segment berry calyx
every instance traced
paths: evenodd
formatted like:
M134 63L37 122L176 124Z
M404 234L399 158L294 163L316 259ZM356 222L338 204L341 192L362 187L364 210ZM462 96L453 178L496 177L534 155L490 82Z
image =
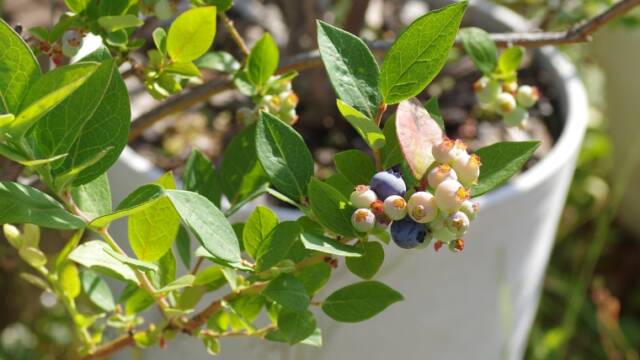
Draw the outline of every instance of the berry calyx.
M455 141L447 138L445 138L442 142L432 147L432 154L435 160L440 163L445 164L452 162L452 152L455 146Z
M407 212L410 218L419 223L426 223L434 220L439 212L434 197L431 193L424 191L420 191L413 194L409 199L407 210Z
M371 210L364 208L360 208L355 211L352 216L351 220L352 224L357 231L362 232L367 232L371 231L374 227L376 220L375 216Z
M405 217L407 210L407 203L404 198L397 195L393 195L386 198L383 204L384 212L387 217L392 220L399 220Z
M442 241L438 240L434 243L434 249L437 253L440 250L444 243Z
M357 185L355 189L350 196L350 200L354 207L362 208L366 208L371 206L371 204L377 200L377 196L374 191L373 191L366 185Z
M462 239L458 239L451 241L449 244L449 249L453 252L461 252L464 248L464 240Z

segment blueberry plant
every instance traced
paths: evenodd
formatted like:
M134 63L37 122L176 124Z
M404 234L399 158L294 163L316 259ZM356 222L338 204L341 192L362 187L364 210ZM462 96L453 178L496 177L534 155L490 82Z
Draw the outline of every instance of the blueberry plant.
M384 262L385 247L391 242L404 249L447 246L454 253L464 249L463 237L479 211L475 198L492 190L516 174L538 146L538 142L501 142L470 153L461 141L446 138L435 98L423 104L415 98L442 69L456 38L467 3L461 2L421 15L398 36L380 64L361 38L318 20L318 42L322 61L338 98L337 109L369 146L368 151L350 150L335 154L336 174L324 180L314 176L314 160L301 135L295 130L297 97L290 86L297 72L278 72L278 46L267 33L249 49L224 13L232 6L231 0L191 0L192 7L178 14L175 2L168 0L64 0L69 10L49 29L39 27L21 35L2 20L0 26L0 155L24 166L24 173L38 178L31 185L0 180L0 218L6 238L32 270L21 274L23 280L54 295L64 306L77 332L79 358L104 358L126 347L164 346L179 333L199 337L209 353L218 354L223 336L249 336L271 341L321 346L321 329L317 328L314 307L338 322L359 322L371 318L404 297L391 287L373 279ZM240 109L236 119L243 127L231 141L217 167L198 151L192 152L179 182L171 172L134 190L114 208L106 172L126 146L131 114L128 93L119 69L128 66L156 99L165 99L202 81L202 68L230 75L234 88L252 99L255 107ZM495 45L487 34L475 29L463 31L463 45L484 75L475 86L481 106L503 115L509 124L518 125L527 117L520 113L536 101L537 89L516 84L522 48L507 48L498 59ZM216 19L223 20L244 56L239 60L225 52L209 52L216 34ZM300 219L285 222L269 207L251 206L252 199L267 193L299 209ZM40 228L69 230L71 235L59 253L49 257L40 249ZM131 53L146 44L135 32L149 19L172 19L168 26L155 28L145 63L134 60ZM355 282L326 296L321 291L343 258ZM78 56L88 33L100 37L103 45L89 54ZM116 220L127 220L128 237L114 239L108 228ZM230 223L229 217L244 207L253 207L246 221ZM53 66L44 72L35 56L48 57ZM153 323L145 311L153 306L163 316ZM177 258L191 271L178 275ZM113 295L113 282L122 282L120 294ZM218 295L213 301L203 301L211 291ZM200 246L192 253L191 241L196 240Z

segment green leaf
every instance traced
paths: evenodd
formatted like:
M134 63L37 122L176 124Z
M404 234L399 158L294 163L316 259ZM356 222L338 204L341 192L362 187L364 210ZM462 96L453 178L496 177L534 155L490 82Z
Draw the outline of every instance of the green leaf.
M437 97L431 97L424 105L425 109L427 110L429 114L437 123L444 132L445 126L444 119L441 113Z
M272 267L285 258L296 240L298 240L300 232L300 229L297 223L292 221L287 221L277 225L260 244L256 253L256 271L263 271Z
M108 32L111 32L127 28L138 27L145 23L135 15L118 15L116 16L103 16L98 18L97 22L102 28Z
M277 323L278 328L281 332L288 343L292 345L298 343L307 338L316 330L316 321L314 315L309 311L290 311L285 309L280 312L278 316Z
M142 260L152 262L161 258L172 246L176 238L180 225L180 217L174 208L170 199L164 197L154 202L149 206L137 212L130 214L128 220L128 236L131 247L136 257ZM171 173L168 173L155 182L166 190L177 188Z
M487 32L479 28L473 27L460 30L460 36L464 49L476 66L484 75L489 75L495 71L498 62L497 55L497 49L495 44Z
M163 287L155 292L160 294L165 293L183 288L192 286L193 283L196 277L191 274L187 274L177 279Z
M327 237L321 234L310 232L305 232L301 234L300 238L305 248L311 250L317 251L328 254L347 257L361 257L363 253L361 249L350 245L343 244L333 239Z
M108 244L99 240L93 240L84 243L75 248L69 255L69 259L74 261L86 267L109 276L139 284L138 280L132 269L115 258L106 252L106 249L111 250Z
M163 28L159 27L153 31L152 36L155 45L157 49L162 55L166 54L167 40L167 34L166 32Z
M153 203L165 196L164 190L159 186L155 184L148 184L140 187L130 194L116 207L115 211L107 215L102 216L95 219L90 223L90 227L98 228L106 226L111 222L117 219L143 210L153 205Z
M365 43L359 38L348 32L321 21L317 21L317 31L319 51L333 87L341 100L361 113L370 120L374 119L377 115L379 106L382 100L379 91L379 71L378 66L373 55Z
M354 274L366 280L371 279L378 272L384 261L384 250L380 242L370 241L360 245L360 248L364 250L364 254L360 257L356 258L352 257L346 259L346 264L349 270Z
M371 148L375 150L384 146L386 141L385 136L378 126L374 122L373 120L341 100L337 99L337 105L340 112L351 125L358 133L368 145Z
M415 179L421 179L433 162L432 147L438 144L443 140L444 134L442 129L438 124L415 98L408 101L402 101L399 105L397 110L395 123L397 136L399 144L405 159L410 168Z
M138 287L133 293L126 301L125 306L125 314L130 315L138 314L148 308L155 303L153 297L144 290Z
M167 193L183 222L189 230L209 253L223 261L234 262L240 262L240 250L238 240L231 226L222 212L204 197L196 193L178 190L166 190Z
M473 197L479 196L490 191L506 182L510 178L519 172L524 164L528 161L540 145L540 141L524 141L522 142L500 142L477 150L476 153L481 158L482 164L478 184L473 187L471 191Z
M62 102L50 111L37 122L30 133L29 138L34 144L40 159L68 153L62 162L54 166L53 177L62 177L67 174L79 173L74 175L73 185L78 186L89 182L106 172L117 159L127 143L131 114L127 89L118 71L117 63L113 60L107 60L101 64L85 82ZM61 122L66 125L61 127Z
M245 249L250 256L255 259L257 258L258 251L262 243L266 241L269 235L277 225L278 223L277 215L273 211L266 207L262 206L257 206L248 218L243 230L243 240Z
M403 162L404 158L398 140L396 132L396 119L394 115L385 122L383 132L385 136L386 140L386 144L381 150L381 155L383 166L383 168L388 169Z
M81 284L83 292L87 295L91 302L103 310L109 312L115 310L115 304L112 293L107 283L103 280L94 272L90 270L85 270L80 273Z
M176 18L169 29L167 39L167 51L172 60L179 62L190 62L202 56L212 45L216 32L216 7L209 6L194 8L186 11Z
M308 337L299 343L302 344L317 347L322 347L322 337L320 328L316 328L312 334ZM277 342L288 342L288 341L284 334L280 330L276 330L268 333L265 337L266 340Z
M60 203L48 195L34 188L16 183L0 181L0 217L0 224L13 223L28 223L55 229L78 229L87 226L82 219L66 211Z
M82 13L87 7L90 4L91 0L64 0L65 4L69 9L70 10L75 13L78 14Z
M328 281L331 275L331 269L330 265L324 262L313 264L314 265L305 266L300 272L296 274L296 278L302 283L309 297L313 297Z
M417 19L400 34L386 55L381 70L380 81L380 88L385 103L394 104L414 96L421 92L441 70L445 63L456 36L462 17L467 6L467 2L459 2L439 9L431 11Z
M182 262L186 268L191 268L191 240L189 236L188 231L181 225L179 229L178 233L176 237L176 246L178 254Z
M256 126L256 148L258 158L264 170L268 175L275 188L296 201L305 197L307 185L313 173L314 162L312 156L303 139L294 129L274 116L266 112L261 112Z
M255 125L250 125L240 132L236 134L226 149L221 164L220 173L223 192L231 204L234 205L250 198L258 189L262 188L266 191L267 176L258 161L255 145L255 133L256 129Z
M221 190L220 180L215 170L213 165L203 153L195 149L194 149L186 163L183 178L184 189L190 191L198 193L206 198L218 207L220 206Z
M111 213L112 209L112 197L108 177L105 173L87 184L81 185L72 189L72 196L77 206L91 219L93 219Z
M403 300L403 296L401 294L382 283L375 281L364 281L341 288L333 293L323 302L322 309L328 316L337 321L344 322L358 322L366 320L376 315L384 310L393 303Z
M29 89L22 102L17 116L14 121L9 124L6 130L13 138L20 138L32 127L37 123L37 121L63 101L86 82L95 72L99 66L93 63L78 63L66 66L63 66L46 73L37 80L33 84ZM43 157L51 157L59 154L50 154Z
M156 264L136 259L127 256L119 253L107 246L104 250L106 253L123 264L125 264L135 269L147 272L148 271L154 272L158 272L159 268Z
M211 266L201 271L196 274L196 278L193 283L194 286L207 285L221 286L225 284L226 280L224 275L222 271L222 267L218 266Z
M343 175L338 173L336 173L331 176L327 178L325 182L340 192L345 198L349 198L351 193L354 191L354 184L350 181Z
M18 34L4 20L0 19L0 113L10 113L17 114L21 103L28 90L31 88L40 75L40 67L33 53L30 48Z
M359 150L345 150L334 155L334 161L337 171L350 181L352 185L369 184L375 172L375 167L371 158L363 152Z
M175 257L172 251L169 250L159 259L154 263L158 266L158 272L150 274L151 280L155 287L160 287L165 286L173 282L176 278L177 270L177 266Z
M221 72L230 74L235 72L241 68L240 63L230 54L226 52L222 51L218 51L214 52L209 52L205 54L194 62L200 68L205 68Z
M165 74L173 74L188 78L193 77L200 77L202 76L197 66L190 62L174 62L163 68Z
M292 310L297 310L302 311L307 309L310 301L303 284L292 275L288 274L282 274L270 282L263 292L263 295L269 298L279 304L284 308Z
M279 53L277 45L269 33L265 33L259 41L253 46L247 59L247 74L249 79L255 86L263 86L275 72L277 68L279 59Z
M351 215L355 209L349 205L348 199L337 190L329 185L313 178L309 184L309 196L310 206L315 215L318 217L318 221L330 230L336 233L349 237L353 237L357 235L351 223Z
M498 68L502 74L508 75L511 74L515 74L519 67L522 61L524 54L524 48L518 46L505 49L501 54L498 60Z

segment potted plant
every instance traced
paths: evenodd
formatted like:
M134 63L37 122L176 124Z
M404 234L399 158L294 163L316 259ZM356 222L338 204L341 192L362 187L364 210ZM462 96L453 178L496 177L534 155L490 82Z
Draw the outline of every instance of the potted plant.
M1 182L0 194L7 205L0 222L25 226L4 225L4 234L33 272L24 274L24 279L54 295L63 303L76 327L80 355L87 359L111 356L128 347L165 347L174 336L190 335L212 353L219 353L222 337L245 336L283 343L319 345L325 316L347 324L370 319L389 307L389 312L373 319L397 335L389 346L388 334L358 325L329 327L322 333L332 344L317 353L299 347L292 350L301 356L381 356L408 350L407 357L426 350L439 357L460 357L468 351L485 356L519 356L534 311L539 287L584 126L586 100L569 64L553 51L536 54L535 61L557 81L564 126L555 146L544 159L503 187L489 194L517 172L538 146L537 142L500 142L477 150L484 165L459 142L447 139L435 100L424 106L415 98L441 69L455 40L467 3L452 4L416 19L390 46L380 70L364 41L322 21L318 23L321 57L339 98L338 109L369 146L373 157L355 150L336 157L340 177L323 181L313 176L313 159L301 136L290 125L297 117L283 106L273 106L273 95L286 94L293 73L275 74L279 50L267 34L250 49L236 38L246 57L230 83L253 98L257 105L227 149L217 171L203 155L195 151L186 166L180 191L171 172L133 190L113 209L107 171L125 148L130 112L126 89L116 67L141 42L131 38L140 12L165 17L168 3L161 0L119 6L90 2L66 2L72 12L51 29L34 29L30 46L4 22L1 26L3 46L16 51L0 60L11 72L3 73L2 155L32 169L49 193L15 182ZM492 36L478 29L465 30L458 41L484 75L476 84L482 109L510 125L521 125L538 96L534 89L515 83L523 50L513 46L498 55L495 45L562 43L584 38L595 29L587 27L550 38L549 34ZM225 13L231 2L202 0L176 18L167 31L156 28L147 66L131 68L144 80L149 92L160 99L177 92L201 74L194 62L207 51L214 39L216 11L234 33ZM56 63L76 53L87 30L100 35L106 46L73 63L42 74L31 49L45 53ZM75 230L64 249L50 258L39 249L40 227ZM267 207L253 207L249 201L266 192L301 210L297 219L287 221ZM496 17L472 6L478 25L494 25L493 31L508 29L519 19L510 14ZM451 249L452 254L426 258L405 249L428 246ZM116 302L103 276L119 280L127 286ZM127 217L128 232L114 237L109 228L111 222ZM139 315L152 306L162 315L157 322L147 322ZM228 220L246 205L251 211L245 223ZM487 193L479 199L486 212L471 223L478 210L469 199ZM212 91L206 84L192 90L188 95L202 98ZM192 270L181 276L176 273L176 256ZM333 270L343 256L350 272ZM473 341L486 328L492 329L481 344ZM194 255L190 250L190 237L200 244ZM82 241L85 231L102 239ZM446 342L453 338L467 343L466 347ZM396 103L395 116L381 123ZM334 280L320 293L333 271ZM404 296L382 280L406 292ZM451 320L465 326L450 327ZM168 102L185 101L178 96Z

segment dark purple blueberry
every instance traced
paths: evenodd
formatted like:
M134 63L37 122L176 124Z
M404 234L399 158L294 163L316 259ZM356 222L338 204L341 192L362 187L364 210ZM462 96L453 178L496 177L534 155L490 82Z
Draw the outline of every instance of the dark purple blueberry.
M427 235L427 230L424 224L421 224L414 221L408 216L407 216L401 220L394 221L391 226L391 233L393 241L401 248L410 249L417 247L424 242Z
M370 189L374 191L378 197L383 201L389 196L396 195L404 197L406 190L406 185L401 174L392 170L377 172L372 178L370 184Z

